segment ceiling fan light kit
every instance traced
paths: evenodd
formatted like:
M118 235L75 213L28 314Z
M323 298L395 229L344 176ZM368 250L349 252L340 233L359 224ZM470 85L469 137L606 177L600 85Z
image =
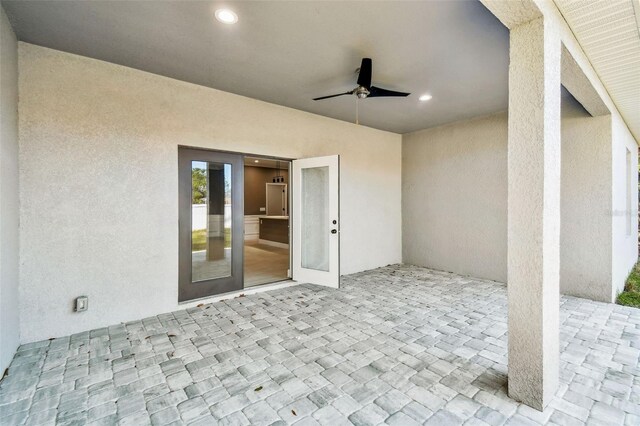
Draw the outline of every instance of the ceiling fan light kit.
M363 58L359 69L357 82L358 86L354 89L350 91L342 93L314 98L315 101L322 100L345 95L356 95L358 99L363 99L377 97L405 97L411 94L410 93L394 91L376 87L371 85L372 75L372 60L369 58Z

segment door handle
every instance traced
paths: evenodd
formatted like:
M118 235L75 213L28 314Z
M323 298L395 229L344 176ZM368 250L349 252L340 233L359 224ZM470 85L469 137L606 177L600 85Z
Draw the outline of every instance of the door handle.
M336 229L332 229L331 232L332 234L336 234L337 232L337 230Z

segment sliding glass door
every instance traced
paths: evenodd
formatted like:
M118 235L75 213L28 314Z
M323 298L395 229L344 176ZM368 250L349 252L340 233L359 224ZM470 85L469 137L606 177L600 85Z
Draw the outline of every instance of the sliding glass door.
M243 243L244 237L243 214L243 160L242 155L179 147L179 298L180 302L243 289Z

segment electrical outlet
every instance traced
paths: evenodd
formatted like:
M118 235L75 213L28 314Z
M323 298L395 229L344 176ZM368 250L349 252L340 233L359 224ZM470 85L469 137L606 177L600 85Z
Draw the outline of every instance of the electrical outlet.
M75 299L75 311L78 312L82 312L87 310L88 308L88 297L86 296L80 296Z
M265 212L266 211L266 207L260 207L260 212Z

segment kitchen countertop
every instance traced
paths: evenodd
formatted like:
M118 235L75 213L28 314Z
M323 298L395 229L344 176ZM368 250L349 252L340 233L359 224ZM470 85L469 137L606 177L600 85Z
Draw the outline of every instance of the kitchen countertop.
M260 219L265 219L282 220L288 220L289 218L289 216L270 216L262 215L264 216L259 216Z

